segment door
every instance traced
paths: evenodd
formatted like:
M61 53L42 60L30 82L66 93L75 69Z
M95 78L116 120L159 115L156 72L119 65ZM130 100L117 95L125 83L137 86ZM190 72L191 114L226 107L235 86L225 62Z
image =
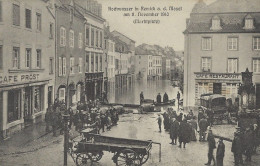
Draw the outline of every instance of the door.
M32 88L30 87L26 87L28 88L25 88L24 105L24 117L25 123L26 123L30 121L30 118L32 114L32 109L31 111L32 107Z
M49 108L52 103L52 92L53 88L54 87L50 86L48 88L48 106Z
M260 106L260 84L256 84L256 108L258 108L259 110Z
M222 91L221 87L221 83L213 83L213 94L221 94L221 89Z

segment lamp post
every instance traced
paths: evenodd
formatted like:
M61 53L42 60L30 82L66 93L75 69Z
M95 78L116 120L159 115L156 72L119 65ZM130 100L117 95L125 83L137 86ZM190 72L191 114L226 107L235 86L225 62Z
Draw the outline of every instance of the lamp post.
M68 112L69 106L70 105L69 102L69 82L70 72L73 68L74 67L79 65L73 65L75 66L71 66L67 76L66 89L66 109L63 115L61 116L63 116L64 126L64 166L67 166L67 159L68 143L68 126L69 118L70 116Z

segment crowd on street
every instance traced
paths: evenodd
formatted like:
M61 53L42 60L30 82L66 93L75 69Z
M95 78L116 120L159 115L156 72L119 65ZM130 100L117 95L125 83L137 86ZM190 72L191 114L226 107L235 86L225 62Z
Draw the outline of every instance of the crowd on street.
M211 165L212 160L216 166L223 166L223 162L225 154L225 145L223 141L225 138L218 136L214 135L211 129L213 124L212 117L210 117L200 108L197 116L196 117L191 109L188 114L178 113L171 108L168 108L166 112L163 113L163 119L159 113L158 115L157 121L159 128L160 133L161 131L162 120L164 125L164 130L169 131L171 142L169 144L176 145L178 140L179 144L179 148L185 148L187 143L191 141L197 141L197 131L199 134L199 141L204 142L208 141L208 162L204 165ZM234 155L234 162L236 166L245 162L251 162L251 156L255 153L259 143L258 136L259 138L258 126L255 124L245 131L241 131L238 127L234 134L234 138L232 141L232 146L231 151ZM218 146L216 146L215 138L219 138L218 142ZM245 155L246 158L244 162L242 155ZM214 151L217 147L216 154L214 156Z
M63 123L63 119L62 115L67 114L69 115L69 122L68 126L70 130L74 125L76 131L80 131L86 128L91 128L95 133L99 134L100 130L105 131L105 126L109 131L111 128L111 126L116 125L119 119L119 112L116 108L112 107L108 107L105 111L100 109L100 102L97 100L93 101L93 103L90 99L88 102L80 102L78 103L76 108L69 107L67 110L65 102L64 100L60 101L56 99L53 105L49 106L45 115L46 128L46 132L48 132L52 131L54 136L57 136L57 133L59 129L59 134L63 134L64 127Z

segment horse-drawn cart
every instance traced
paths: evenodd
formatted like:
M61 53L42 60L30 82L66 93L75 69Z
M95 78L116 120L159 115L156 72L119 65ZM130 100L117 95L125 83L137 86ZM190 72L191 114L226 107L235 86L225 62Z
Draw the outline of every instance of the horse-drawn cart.
M100 161L103 155L103 151L106 151L114 153L112 160L117 166L121 165L132 166L140 166L146 163L149 158L151 149L153 143L160 145L160 151L159 155L161 155L161 147L160 143L155 143L150 140L146 141L132 139L118 138L98 135L82 131L83 139L77 142L74 142L74 146L70 148L77 147L71 153L74 160L77 166L87 165L88 160L95 162Z

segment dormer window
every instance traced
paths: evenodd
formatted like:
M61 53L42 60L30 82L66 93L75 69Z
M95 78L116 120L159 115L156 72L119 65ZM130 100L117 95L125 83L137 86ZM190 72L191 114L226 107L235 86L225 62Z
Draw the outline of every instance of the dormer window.
M252 16L251 15L247 15L245 18L245 22L244 29L254 29L254 20Z
M211 30L220 30L221 29L220 22L220 18L218 16L214 16L212 19L212 23Z

